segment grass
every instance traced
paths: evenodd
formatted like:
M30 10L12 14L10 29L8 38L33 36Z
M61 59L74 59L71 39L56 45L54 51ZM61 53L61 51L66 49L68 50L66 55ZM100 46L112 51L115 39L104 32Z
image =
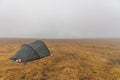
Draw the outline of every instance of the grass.
M73 40L72 39L68 40L62 39L57 39L43 40L47 45L52 55L44 58L28 62L24 64L25 63L14 63L9 61L9 60L13 54L14 55L16 51L20 48L21 45L25 43L34 41L34 39L0 39L0 80L120 80L120 40L99 40L95 39L91 40L87 39Z

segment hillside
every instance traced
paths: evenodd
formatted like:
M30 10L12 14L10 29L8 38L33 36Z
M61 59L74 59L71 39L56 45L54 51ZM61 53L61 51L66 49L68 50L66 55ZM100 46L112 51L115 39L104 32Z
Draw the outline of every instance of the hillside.
M35 40L33 39L0 39L0 80L120 80L120 40L111 40L103 39L99 40L95 39L82 39L78 40L66 39L56 39L42 40L45 42L49 49L52 54L53 55L44 58L32 61L25 63L10 62L10 60L11 56L15 54L15 52L19 49L21 45L27 42L31 42Z

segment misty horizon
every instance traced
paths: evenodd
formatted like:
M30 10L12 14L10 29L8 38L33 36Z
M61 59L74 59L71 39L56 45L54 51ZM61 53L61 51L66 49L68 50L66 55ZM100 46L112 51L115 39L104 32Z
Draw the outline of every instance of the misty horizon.
M63 0L43 0L45 1L37 0L22 0L18 1L14 0L1 0L0 3L0 38L120 38L120 1L118 0L89 0Z

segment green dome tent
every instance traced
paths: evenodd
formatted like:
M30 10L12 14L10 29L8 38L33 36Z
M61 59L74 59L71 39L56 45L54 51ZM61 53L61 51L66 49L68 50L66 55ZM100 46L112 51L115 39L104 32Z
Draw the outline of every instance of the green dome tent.
M32 61L33 60L48 56L50 55L50 53L47 47L43 41L37 41L39 40L36 41L32 43L27 44L23 44L23 47L22 45L20 50L18 50L18 51L11 59L11 61L15 61L21 59L22 62Z

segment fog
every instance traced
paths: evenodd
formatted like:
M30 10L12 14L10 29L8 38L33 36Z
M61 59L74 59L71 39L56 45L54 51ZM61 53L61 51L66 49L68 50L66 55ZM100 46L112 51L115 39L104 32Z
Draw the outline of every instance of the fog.
M0 37L6 37L29 38L120 38L120 1L118 0L0 0Z

